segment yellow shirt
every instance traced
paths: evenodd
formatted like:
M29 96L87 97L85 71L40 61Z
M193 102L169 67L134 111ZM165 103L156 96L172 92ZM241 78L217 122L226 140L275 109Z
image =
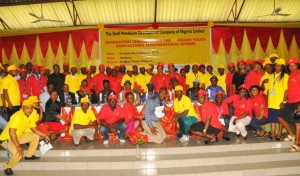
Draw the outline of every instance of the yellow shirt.
M69 91L75 94L76 94L77 91L79 91L81 83L81 77L77 74L74 76L73 76L70 74L68 74L65 79L65 85L66 83L69 87Z
M268 74L270 73L265 72L263 76L260 81L260 85L261 87L262 83L265 79L269 79L270 82L270 78L274 75L272 74ZM263 85L265 85L265 90L263 92L266 96L267 94L267 83Z
M174 102L174 111L177 113L181 113L185 111L186 110L188 110L188 114L185 116L192 116L198 118L191 101L190 98L185 95L183 95L180 101L179 101L177 97Z
M193 86L193 82L197 77L200 81L201 84L202 82L200 78L200 74L198 71L197 74L195 74L191 71L187 73L186 76L186 83L189 87L190 88L194 87Z
M146 79L146 75L144 75L140 73L135 77L136 82L140 87L141 85L141 87L145 92L149 90L148 89L146 85L147 84Z
M0 106L3 106L3 104L1 96L3 93L3 80L1 76L0 78Z
M125 74L122 78L121 82L121 86L124 86L125 81L128 80L131 82L131 89L135 88L134 87L135 77L133 74L131 78L128 74Z
M151 81L152 77L152 76L146 73L145 76L146 84L147 84Z
M9 74L3 79L3 89L6 89L11 103L12 103L13 106L19 106L20 104L20 92L18 83L16 79Z
M16 129L16 133L17 137L20 137L28 128L32 128L37 126L36 125L35 122L29 119L24 113L21 109L11 116L10 120L4 130L0 136L0 140L2 141L5 140L10 139L9 130L11 128Z
M34 123L38 122L39 118L39 114L38 114L36 109L33 109L33 111L29 116L28 118L29 120L34 122ZM33 131L29 128L28 128L24 131L27 132L31 132Z
M71 124L69 131L70 135L71 133L71 132L74 128L74 124L83 125L89 125L91 121L92 122L96 120L96 118L93 111L90 109L87 110L87 113L84 113L80 107L79 109L77 109L74 113Z
M79 73L80 81L81 79L80 83L81 85L82 80L86 79L86 75L80 74Z
M277 77L281 74L276 74L276 72L274 77L274 73L270 78L267 86L268 92L268 108L276 109L280 109L280 104L283 100L285 91L287 90L288 84L288 80L289 76L286 74L285 73L283 78L279 80L279 77Z
M226 92L226 81L225 83L226 79L226 74L223 74L223 76L219 75L217 75L218 81L217 85L218 84L221 88L222 87L225 92Z

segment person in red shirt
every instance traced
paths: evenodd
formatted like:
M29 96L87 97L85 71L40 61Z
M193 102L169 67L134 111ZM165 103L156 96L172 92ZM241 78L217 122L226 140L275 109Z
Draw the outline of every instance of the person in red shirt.
M44 92L44 90L42 86L42 82L39 76L40 70L39 66L35 64L32 68L32 72L31 77L30 75L27 79L27 87L28 91L30 94L30 95L39 97L42 92Z
M21 103L30 96L29 89L27 89L26 79L27 77L27 70L25 69L20 69L19 71L20 79L17 80L18 84L19 84L19 88L21 97Z
M155 91L157 91L158 92L160 88L165 87L163 88L168 88L168 82L169 84L168 77L167 75L163 73L164 64L160 62L159 62L157 66L157 74L156 74L152 77L152 81L154 85Z
M106 80L107 80L107 75L105 73L105 66L102 64L100 64L99 67L99 73L97 74L93 77L94 85L94 90L95 90L97 95L104 89L103 85L103 81Z
M69 64L66 62L64 63L63 64L63 70L62 74L66 75L65 76L69 74L70 74L69 68Z
M256 85L254 85L250 88L251 96L252 106L254 113L255 117L252 118L250 124L250 126L254 128L256 131L257 137L260 138L264 137L267 133L260 125L264 125L268 123L267 119L268 117L268 109L266 100L262 94L260 94L260 87Z
M120 65L120 70L119 70L118 75L119 77L120 75L121 79L126 72L126 66L123 64Z
M112 68L108 66L107 65L105 71L107 76L111 76L111 74Z
M234 114L230 119L228 131L233 132L238 136L242 135L245 141L247 139L247 135L246 126L250 124L252 111L252 105L251 100L248 99L249 95L247 88L243 83L238 89L238 94L235 94L229 97L224 101L227 103L233 103L234 110Z
M247 73L247 75L245 81L245 85L246 85L248 89L253 85L261 86L260 85L260 81L262 77L264 74L264 72L262 70L263 66L263 62L265 62L261 59L260 59L256 61L255 62L253 66L253 70Z
M89 89L94 89L94 79L92 77L92 73L90 69L86 69L86 77L87 78L83 79L87 81L87 86L88 84Z
M113 90L118 96L121 91L121 82L122 78L117 75L118 74L117 70L113 68L112 71L112 72L111 76L108 77L109 83L110 81L110 86L111 90Z
M138 111L136 107L134 105L134 94L132 92L128 92L125 96L126 96L126 102L123 106L123 109L125 113L125 124L126 122L128 129L127 127L126 134L129 134L130 132L139 130L140 126L142 129L141 124L141 119L137 117L138 113Z
M169 63L171 64L168 64L168 68L169 72L167 76L168 76L168 82L169 80L168 86L171 86L171 81L170 83L171 78L176 78L178 81L178 85L181 85L183 88L185 93L186 91L186 87L185 78L180 75L180 74L175 71L175 67L173 63Z
M222 128L222 125L218 119L218 113L216 109L216 105L208 100L207 97L206 91L202 89L200 89L197 94L199 103L203 105L199 107L199 109L201 121L196 123L191 126L191 132L196 135L201 137L205 137L209 139L208 141L204 141L206 142L204 143L209 145L214 143L218 141L217 135L219 134Z
M103 134L104 139L103 144L106 145L109 143L109 135L108 133L112 132L116 135L117 135L121 143L125 143L125 134L127 127L126 123L125 122L125 114L123 108L118 104L117 103L117 95L113 94L111 94L108 98L108 104L106 104L102 107L98 116L98 121L100 121L101 126L99 127L99 131L102 136Z
M48 77L47 78L46 71L46 67L45 66L41 66L40 68L40 72L41 76L40 78L42 83L43 90L47 85Z
M228 65L228 67L227 67L229 72L226 75L226 81L225 79L226 87L226 94L228 97L234 94L233 90L232 83L233 76L236 70L235 69L235 64L232 62L231 61Z
M289 69L290 73L288 81L288 88L286 92L282 102L280 105L281 109L279 110L278 119L281 125L287 130L288 134L288 136L283 140L286 141L290 141L295 140L295 142L289 150L289 151L293 152L300 151L300 143L299 145L300 137L300 93L299 89L300 85L300 75L299 62L297 58L292 58L287 61L288 71ZM291 122L295 124L296 130L296 134L294 134L289 125L288 122ZM277 138L281 138L282 133L280 129Z

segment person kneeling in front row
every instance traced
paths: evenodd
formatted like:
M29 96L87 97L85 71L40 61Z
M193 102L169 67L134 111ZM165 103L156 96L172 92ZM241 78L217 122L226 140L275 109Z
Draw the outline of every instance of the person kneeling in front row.
M8 162L5 163L3 167L6 175L13 175L12 168L18 164L20 160L23 156L23 150L20 144L29 143L29 147L25 156L25 160L34 160L40 158L33 155L37 148L39 140L39 136L42 136L46 142L50 141L49 137L45 134L41 132L36 128L36 124L28 118L33 111L33 103L29 100L24 100L22 106L21 110L18 111L12 115L6 127L0 136L0 141L2 142L1 146L5 148L8 152L9 150ZM25 132L30 128L32 132Z
M74 113L74 115L72 119L71 126L69 131L73 138L73 142L76 147L80 144L80 140L83 136L87 142L94 141L98 140L98 124L95 116L93 111L89 108L89 100L87 97L83 97L80 102L81 104L81 108L77 109Z

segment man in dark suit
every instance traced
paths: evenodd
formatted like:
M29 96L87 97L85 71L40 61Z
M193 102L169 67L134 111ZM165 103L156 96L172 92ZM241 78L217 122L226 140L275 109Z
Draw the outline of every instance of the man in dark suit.
M54 64L53 67L53 73L49 75L47 84L48 84L52 83L51 84L55 85L54 91L55 89L58 93L58 94L62 93L62 88L65 81L65 74L64 76L61 72L60 74L60 68L58 64Z
M64 84L62 89L62 93L59 94L60 102L62 105L63 106L67 106L73 104L77 104L75 97L75 94L71 92L69 92L69 86L66 84Z

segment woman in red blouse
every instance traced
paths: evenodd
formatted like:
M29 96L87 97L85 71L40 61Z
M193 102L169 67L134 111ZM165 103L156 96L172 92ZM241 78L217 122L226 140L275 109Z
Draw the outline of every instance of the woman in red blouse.
M247 98L249 97L247 87L243 84L239 87L238 92L238 94L235 94L227 98L225 102L229 103L233 103L234 111L234 115L231 117L228 131L233 132L238 136L242 135L245 141L247 139L247 135L246 126L250 124L251 119L252 107L251 100Z

